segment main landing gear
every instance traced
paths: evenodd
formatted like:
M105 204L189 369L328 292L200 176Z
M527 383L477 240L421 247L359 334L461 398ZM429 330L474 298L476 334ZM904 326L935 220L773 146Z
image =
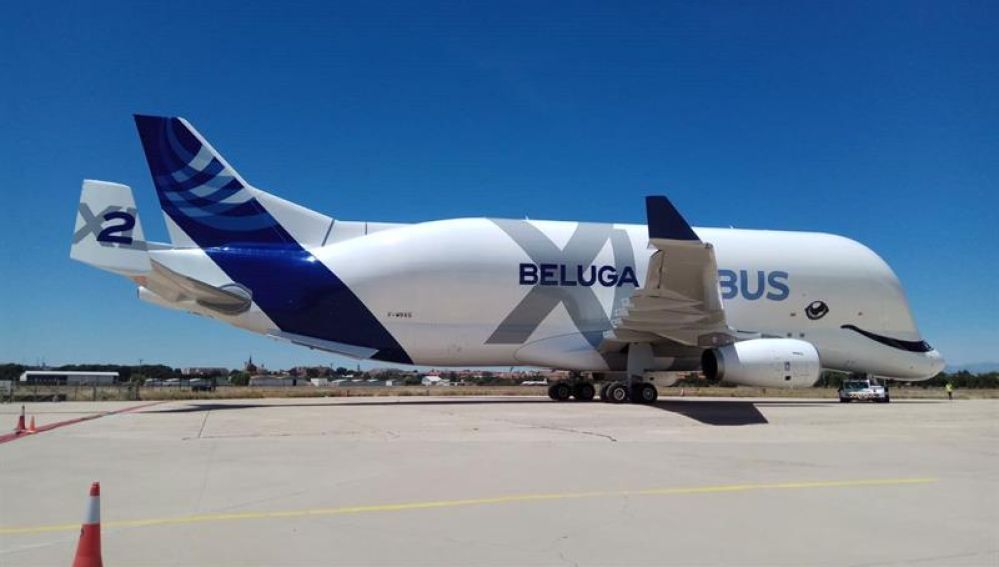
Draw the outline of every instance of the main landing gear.
M561 380L551 384L548 388L548 394L550 398L556 401L565 401L573 398L579 401L592 401L596 394L596 389L594 385L591 381L583 379L581 375L575 375L568 380Z
M629 401L642 404L652 404L658 399L658 389L651 382L633 382L630 386L624 381L605 382L600 386L599 395L601 401L611 403L624 403ZM596 388L593 382L580 378L576 380L561 380L549 385L548 394L551 399L557 401L566 401L572 398L578 401L592 401L597 394Z
M633 343L629 345L626 378L622 380L605 382L600 386L599 394L601 401L612 403L620 403L629 402L643 404L654 404L658 399L658 390L654 384L645 380L646 372L654 368L653 350L650 343ZM571 398L581 401L591 401L597 392L592 381L586 378L580 373L573 373L569 379L557 381L548 387L548 396L555 401L565 401Z
M644 380L646 371L654 368L653 350L649 343L631 343L628 350L627 370L623 381L615 381L605 385L601 390L601 400L612 403L622 403L628 401L641 404L653 404L658 399L658 391L654 384Z
M642 404L652 404L658 399L658 390L652 383L646 382L635 382L629 387L627 383L622 381L616 381L602 385L600 392L600 397L602 401L610 403L623 403L629 401Z
M580 380L578 381L560 380L550 385L548 389L548 394L550 398L556 401L568 401L570 397L580 401L592 401L596 394L596 389L592 382Z

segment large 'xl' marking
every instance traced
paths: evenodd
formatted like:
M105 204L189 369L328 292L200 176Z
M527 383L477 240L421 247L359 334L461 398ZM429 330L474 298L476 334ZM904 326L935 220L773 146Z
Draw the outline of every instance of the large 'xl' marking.
M487 340L485 344L523 344L553 309L560 304L564 305L578 331L595 347L603 340L603 332L611 328L609 317L596 295L595 287L581 286L534 286L521 301L505 318ZM626 231L609 224L579 223L564 249L560 248L540 230L529 222L504 219L491 219L496 225L510 236L536 264L564 264L590 266L610 238L615 264L619 271L625 266L634 266L634 253ZM615 286L614 302L611 311L633 290Z

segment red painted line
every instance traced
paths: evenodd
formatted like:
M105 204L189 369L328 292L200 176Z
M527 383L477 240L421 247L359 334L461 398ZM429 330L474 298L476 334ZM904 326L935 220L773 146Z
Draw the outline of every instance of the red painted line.
M24 438L36 434L67 426L108 416L117 414L134 412L144 408L163 403L163 401L157 401L124 408L120 409L57 422L36 427L35 433L21 432L14 432L0 435L0 444Z

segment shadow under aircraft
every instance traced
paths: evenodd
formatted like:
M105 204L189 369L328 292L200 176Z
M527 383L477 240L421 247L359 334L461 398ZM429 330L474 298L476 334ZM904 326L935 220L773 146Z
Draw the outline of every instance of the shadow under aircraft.
M765 401L682 399L661 399L648 407L680 415L707 425L722 426L736 426L765 424L769 423L759 407L811 407L829 405L836 401L794 400ZM409 405L421 407L428 406L498 405L503 404L534 405L551 404L551 400L534 398L524 399L511 398L501 399L432 399L424 400L408 398L404 400L340 401L335 402L274 404L260 403L195 403L182 407L153 411L149 413L190 413L264 408L313 407L380 407Z

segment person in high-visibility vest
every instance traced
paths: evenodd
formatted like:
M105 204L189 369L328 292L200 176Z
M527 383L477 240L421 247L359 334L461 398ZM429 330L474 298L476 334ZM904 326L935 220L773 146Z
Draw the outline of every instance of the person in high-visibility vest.
M950 382L946 382L945 389L947 393L949 401L953 399L953 386Z

